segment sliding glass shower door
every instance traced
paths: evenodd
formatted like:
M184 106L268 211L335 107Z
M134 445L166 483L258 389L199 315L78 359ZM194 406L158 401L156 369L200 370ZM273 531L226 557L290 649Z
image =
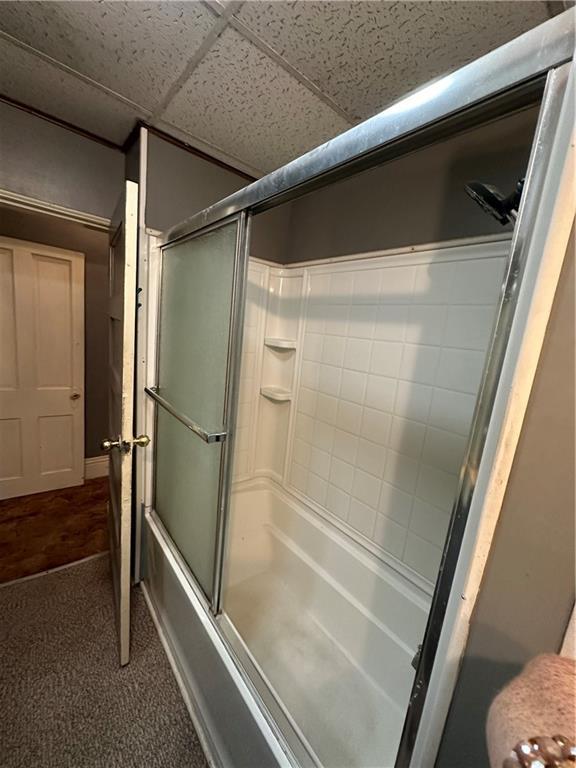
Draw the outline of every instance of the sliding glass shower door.
M229 446L234 427L234 401L239 319L243 303L245 220L243 216L164 247L162 255L157 373L157 386L146 391L156 402L154 510L215 611L217 606L221 565L220 554L226 504L229 493Z

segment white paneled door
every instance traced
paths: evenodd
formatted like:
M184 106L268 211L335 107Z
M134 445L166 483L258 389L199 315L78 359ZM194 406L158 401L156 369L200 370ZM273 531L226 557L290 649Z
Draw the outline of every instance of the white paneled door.
M8 498L82 484L84 472L84 254L15 239L0 237L0 498Z

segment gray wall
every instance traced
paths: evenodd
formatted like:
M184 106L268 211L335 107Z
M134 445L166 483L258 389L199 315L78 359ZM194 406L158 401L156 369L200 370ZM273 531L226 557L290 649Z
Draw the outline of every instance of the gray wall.
M216 164L210 162L153 134L148 133L146 226L162 231L176 224L243 187L249 183L248 179Z
M100 455L99 442L107 435L108 423L108 340L107 336L108 248L108 232L96 231L77 224L50 216L0 207L0 234L7 236L83 252L85 253L85 457Z
M255 254L271 260L293 262L473 236L503 233L504 229L497 221L487 216L464 192L464 183L474 178L492 183L508 194L525 171L537 116L537 109L532 108L517 114L466 132L305 196L284 207L285 216L290 218L288 244L285 228L279 227L275 237L258 235L260 228L269 223L267 213L254 217L253 238L259 237L268 252Z
M250 241L250 256L285 264L291 260L290 245L293 209L293 204L289 203L275 208L253 217Z
M37 199L107 218L111 216L121 191L124 177L124 155L120 151L105 146L13 107L0 102L0 189L5 189Z
M146 207L146 226L162 231L169 228L249 184L250 180L232 171L210 162L149 132L148 141ZM251 242L251 255L281 261L288 258L290 206L281 206L257 217L257 226L253 227Z
M485 727L488 707L497 692L536 654L559 651L574 601L575 540L574 439L575 305L574 236L573 232L556 297L508 486L474 614L464 658L437 762L437 768L481 767L489 765L485 741Z
M125 155L125 179L140 183L140 158L141 144L140 137L143 129L141 127L127 149Z

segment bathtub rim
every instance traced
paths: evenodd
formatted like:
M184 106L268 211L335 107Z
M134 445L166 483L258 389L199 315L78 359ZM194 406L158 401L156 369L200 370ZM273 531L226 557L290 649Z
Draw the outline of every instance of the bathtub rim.
M236 662L247 674L265 707L269 710L276 723L281 722L280 730L284 733L288 732L287 740L292 748L297 754L298 768L323 768L322 764L316 754L314 749L301 730L266 675L223 606L222 612L218 617L217 622Z
M261 490L275 494L286 504L296 510L297 514L304 516L309 523L326 534L333 541L359 560L371 571L393 583L404 593L411 592L406 596L429 613L434 585L408 566L393 556L380 550L364 537L362 542L355 536L351 536L348 529L330 514L292 487L288 488L275 478L267 474L260 474L255 477L236 481L232 486L231 499L231 508L235 496ZM230 532L228 532L227 548L230 546ZM222 582L226 584L226 574Z

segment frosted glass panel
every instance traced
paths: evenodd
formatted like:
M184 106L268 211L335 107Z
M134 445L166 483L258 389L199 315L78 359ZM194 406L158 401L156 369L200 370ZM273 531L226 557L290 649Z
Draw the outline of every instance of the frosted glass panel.
M201 236L166 249L163 256L159 358L159 386L161 394L175 408L208 430L214 430L222 426L236 236L238 223L234 222Z
M212 580L215 552L216 524L220 462L222 443L205 443L174 417L159 407L156 436L156 488L155 509L180 552L192 570L200 585L209 598L212 593Z
M219 431L223 426L235 253L238 221L166 249L163 254L160 319L158 384L160 393L176 412L195 422L207 431ZM156 440L156 478L155 509L206 595L211 599L216 545L220 472L222 444L205 442L159 405Z

